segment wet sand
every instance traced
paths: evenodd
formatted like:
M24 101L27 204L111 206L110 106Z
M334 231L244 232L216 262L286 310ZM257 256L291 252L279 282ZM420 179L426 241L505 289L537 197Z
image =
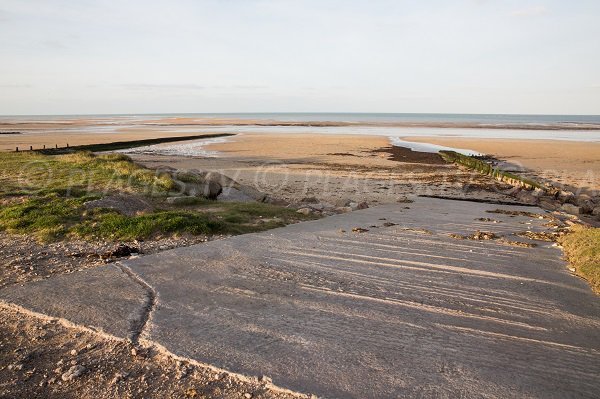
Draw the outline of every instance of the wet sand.
M438 155L391 148L387 137L350 135L268 134L243 134L228 138L226 142L206 145L203 150L219 152L219 157L187 157L146 153L130 155L138 162L149 167L167 166L182 169L214 170L244 184L288 202L297 203L308 197L314 197L319 201L341 206L348 201L368 203L372 205L380 203L394 203L408 195L434 195L507 201L515 200L501 192L507 188L477 173L462 171L452 165L439 161Z

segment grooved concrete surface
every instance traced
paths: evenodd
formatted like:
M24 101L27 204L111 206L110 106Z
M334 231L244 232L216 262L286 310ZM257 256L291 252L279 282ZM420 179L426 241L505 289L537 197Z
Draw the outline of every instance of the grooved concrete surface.
M239 373L271 376L275 385L327 397L364 398L427 397L554 398L599 396L600 388L600 301L583 281L570 275L557 249L542 241L536 249L501 245L498 241L475 241L450 238L449 233L469 234L478 229L516 238L508 234L524 230L543 231L548 220L485 212L504 209L543 213L540 209L421 198L414 203L388 205L257 234L252 234L171 251L124 262L124 266L150 286L156 296L150 307L142 285L112 265L98 270L90 284L90 274L77 273L64 277L73 287L61 300L59 292L46 312L110 329L114 320L131 317L131 330L140 327L142 337L158 342L172 352ZM38 300L41 283L0 290L0 298L44 311L43 301ZM104 287L122 280L120 290L135 292L142 312L149 312L146 326L138 326L145 318L129 311L129 293L111 293L112 306L93 298L104 298ZM351 232L354 227L366 228L366 233ZM77 315L73 307L94 315ZM501 223L475 220L489 217ZM86 288L92 283L98 290Z

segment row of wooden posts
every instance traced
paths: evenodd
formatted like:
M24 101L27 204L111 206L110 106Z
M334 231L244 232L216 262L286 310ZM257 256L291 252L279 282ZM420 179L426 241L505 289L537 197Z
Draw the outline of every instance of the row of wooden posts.
M29 149L29 151L34 151L33 146L30 146ZM19 147L16 147L15 153L16 152L20 152ZM55 149L57 149L59 148L58 144L55 144ZM43 145L42 151L46 149L46 145ZM67 148L69 148L69 144L67 142L66 147ZM25 151L27 150L23 150L21 151Z

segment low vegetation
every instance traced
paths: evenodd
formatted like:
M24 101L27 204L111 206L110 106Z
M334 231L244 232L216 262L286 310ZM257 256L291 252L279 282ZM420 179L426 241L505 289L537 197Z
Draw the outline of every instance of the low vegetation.
M511 184L520 186L531 189L544 189L544 187L535 181L498 169L493 168L491 165L478 158L461 154L453 151L440 151L439 154L445 161L463 166L467 168L492 177L498 180Z
M587 280L595 291L600 294L600 228L588 228L580 226L574 226L572 233L566 235L560 238L560 242L563 246L565 255L572 268L575 268L575 273Z
M156 236L183 234L238 234L269 229L312 217L298 214L293 210L262 203L229 203L199 199L184 207L168 206L163 200L176 185L167 174L159 174L135 164L127 156L117 154L95 155L88 151L62 155L46 155L38 153L6 153L0 155L0 231L19 234L30 234L45 242L72 237L95 239L124 240L141 239ZM121 214L114 210L99 208L87 210L84 206L87 202L113 194L123 193L145 197L154 204L154 211L128 216Z

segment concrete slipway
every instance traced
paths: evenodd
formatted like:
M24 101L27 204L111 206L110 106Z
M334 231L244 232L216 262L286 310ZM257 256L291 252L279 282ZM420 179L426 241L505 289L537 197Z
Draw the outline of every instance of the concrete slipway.
M570 274L561 258L560 250L543 241L535 248L508 246L497 240L483 241L451 239L450 233L469 234L476 230L491 231L514 241L514 231L545 231L548 220L532 216L489 213L498 209L544 213L541 209L422 198L413 203L387 205L256 234L250 234L171 251L1 290L0 299L36 311L94 327L120 337L142 338L158 343L174 353L238 373L271 377L275 385L327 397L380 398L405 397L536 397L540 398L597 397L600 393L600 300L584 282ZM369 231L353 232L358 226Z

